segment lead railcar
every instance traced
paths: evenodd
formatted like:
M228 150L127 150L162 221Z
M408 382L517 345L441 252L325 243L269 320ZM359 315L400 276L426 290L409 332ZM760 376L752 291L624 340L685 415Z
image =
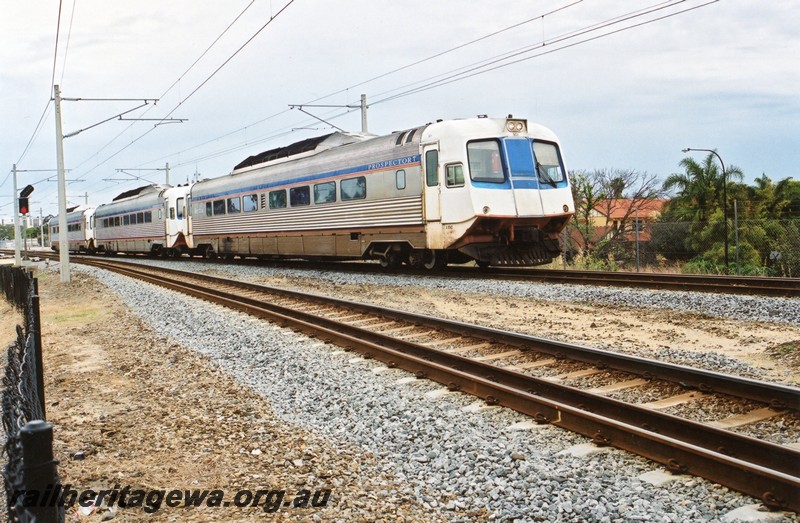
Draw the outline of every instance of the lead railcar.
M478 118L442 121L380 137L337 132L252 156L236 166L231 174L192 185L189 229L196 252L208 255L353 259L376 259L386 266L412 265L431 268L474 260L481 265L536 265L550 262L559 252L558 235L575 209L557 137L548 129L520 118Z

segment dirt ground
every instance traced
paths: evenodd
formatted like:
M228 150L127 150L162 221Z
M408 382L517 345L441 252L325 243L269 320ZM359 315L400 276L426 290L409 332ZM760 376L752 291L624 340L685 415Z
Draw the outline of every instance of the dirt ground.
M408 499L393 499L376 495L393 483L391 478L365 472L366 467L375 466L375 459L358 450L346 448L275 419L267 401L239 384L201 356L157 336L96 281L78 272L69 287L59 282L56 274L40 276L48 421L54 424L56 455L63 484L98 490L130 486L132 490L221 489L230 501L239 489L287 490L287 495L303 490L332 489L327 508L282 508L278 513L265 513L261 508L207 507L188 509L162 507L152 515L139 508L120 509L116 512L100 510L90 515L77 517L75 507L69 511L67 521L100 521L103 517L119 521L250 521L259 517L273 521L309 521L316 515L324 520L359 521L430 521L430 515Z

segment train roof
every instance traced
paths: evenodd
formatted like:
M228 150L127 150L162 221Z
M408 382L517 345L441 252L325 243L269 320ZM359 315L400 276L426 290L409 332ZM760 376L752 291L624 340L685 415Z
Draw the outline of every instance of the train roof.
M164 186L157 184L151 184L127 191L120 194L111 201L114 202L149 192L156 191L161 191L168 186Z
M373 136L364 135L341 132L335 132L317 137L310 138L296 142L287 146L271 149L255 155L250 156L235 166L233 172L249 167L288 158L302 154L311 152L316 153L336 147L372 138Z

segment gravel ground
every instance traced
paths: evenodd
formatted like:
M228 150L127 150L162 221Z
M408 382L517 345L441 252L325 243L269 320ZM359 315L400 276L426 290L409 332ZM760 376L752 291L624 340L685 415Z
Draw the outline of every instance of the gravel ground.
M420 277L397 274L354 274L343 272L323 273L301 269L293 269L239 265L229 267L185 260L179 263L157 260L137 259L134 261L160 266L195 272L214 272L236 275L237 279L246 280L289 276L292 280L315 279L330 283L333 287L352 283L409 286L433 289L446 288L456 291L520 298L535 298L550 301L585 302L597 305L622 305L627 307L660 308L724 318L734 318L750 321L781 322L800 326L800 299L772 298L692 292L660 291L579 285L488 280L484 281L469 279L461 281L453 278Z
M715 521L734 508L756 501L697 478L683 479L658 488L637 479L638 474L660 468L653 463L622 451L611 450L585 459L558 453L573 444L587 442L586 438L549 426L527 431L510 431L510 426L527 418L503 408L491 408L472 413L461 410L475 400L458 392L434 399L425 395L440 388L435 383L419 380L397 383L408 375L395 369L377 373L379 365L333 347L249 317L96 269L78 268L94 275L120 295L123 301L157 331L184 346L204 354L241 383L269 400L275 414L285 421L345 443L359 446L376 456L382 468L403 484L375 492L376 497L397 499L412 498L434 514L455 521ZM800 311L762 303L756 311L739 298L723 299L748 315L764 315L790 322L800 322ZM611 299L611 294L584 288L570 290L594 299ZM520 291L564 292L549 287L524 285ZM416 285L445 285L435 280L413 280ZM482 284L470 281L462 284L473 290ZM329 275L331 283L351 275ZM730 315L732 308L725 306L714 309ZM484 292L498 292L494 281ZM452 280L446 280L448 286L460 284ZM512 293L515 283L503 290ZM787 521L797 521L796 516L787 516ZM683 300L673 299L674 307Z

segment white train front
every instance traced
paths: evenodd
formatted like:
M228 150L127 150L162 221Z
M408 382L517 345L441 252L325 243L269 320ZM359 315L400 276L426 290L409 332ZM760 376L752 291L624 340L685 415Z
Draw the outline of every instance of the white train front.
M557 138L550 130L521 119L480 118L442 121L381 137L335 133L252 156L237 166L230 175L193 184L190 194L191 206L189 232L195 252L207 255L357 259L379 259L383 265L395 267L403 263L430 268L473 260L482 265L533 265L547 263L559 254L558 235L575 209Z

